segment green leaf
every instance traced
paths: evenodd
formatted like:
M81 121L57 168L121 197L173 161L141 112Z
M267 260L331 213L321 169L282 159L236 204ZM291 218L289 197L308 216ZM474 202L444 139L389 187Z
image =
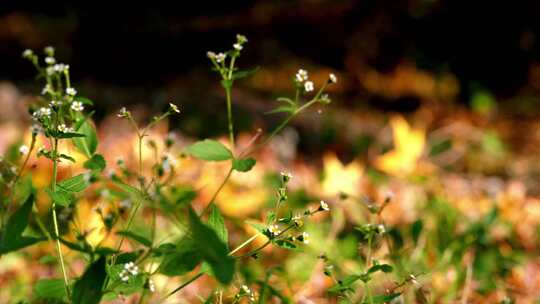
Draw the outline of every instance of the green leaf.
M54 202L58 205L65 206L69 206L74 200L74 198L72 194L68 192L63 190L60 188L53 192L50 188L45 189L52 201Z
M226 244L228 250L228 232L226 227L224 221L223 217L219 210L219 209L216 205L212 205L212 208L211 213L209 217L208 222L209 227L213 229L224 244Z
M296 103L291 99L286 97L279 97L278 96L277 101L284 102L294 107L295 105L296 107Z
M74 145L76 146L78 150L84 154L90 159L96 151L98 143L96 131L94 127L88 122L89 118L80 118L84 120L76 130L84 136L81 138L75 138L72 140Z
M77 161L72 157L68 155L64 154L60 154L59 156L60 158L68 160L74 163Z
M52 300L56 299L57 300L63 300L66 296L66 291L64 285L64 281L61 279L42 279L37 281L34 287L34 296L38 299Z
M56 132L52 134L54 137L63 139L72 138L78 138L85 137L85 134L80 133L68 132Z
M389 294L386 294L373 296L371 300L371 301L366 300L362 303L375 303L373 304L382 303L386 303L400 296L402 294L400 293L393 293Z
M160 272L168 276L173 276L182 275L194 269L202 260L202 258L198 251L196 246L193 240L189 239L183 239L176 247L174 252L166 254L165 257L160 265Z
M393 267L387 264L378 264L369 268L366 274L370 274L375 272L380 271L387 273L389 273L393 271Z
M85 180L85 176L84 174L80 174L64 180L63 180L57 184L57 188L58 187L67 192L73 193L80 192L87 188L88 184Z
M95 154L83 164L83 167L87 169L100 172L104 170L106 166L106 162L103 156L99 154Z
M294 243L288 240L280 239L282 240L277 240L273 242L278 246L282 248L291 250L292 249L296 249L297 247Z
M74 285L72 297L72 302L75 304L98 304L101 300L103 294L102 289L103 284L107 275L105 267L106 263L105 257L100 257L97 261L90 265L80 279L78 279Z
M447 139L434 143L431 147L429 154L431 157L438 155L452 148L452 140L450 139Z
M196 142L190 146L186 149L187 153L193 156L202 160L211 161L222 161L227 160L233 158L231 151L218 141L208 139L204 139L206 140Z
M123 191L135 202L141 202L146 200L146 198L144 194L138 189L121 181L118 177L113 177L112 182Z
M224 284L227 284L231 282L235 269L235 260L229 256L227 246L220 238L214 230L202 223L196 213L190 207L189 212L189 216L192 232L194 242L199 253L202 257L211 267L214 274L219 281Z
M122 230L123 231L118 231L116 234L124 236L137 242L143 245L143 246L150 247L152 246L152 242L150 240L143 236L134 232L130 231Z
M234 80L248 77L256 73L259 69L259 67L257 67L247 70L240 70L233 73L232 78Z
M76 96L76 101L82 102L83 104L88 105L92 105L94 104L93 101L85 97Z
M256 164L256 160L252 158L247 158L245 159L234 159L233 162L233 169L240 172L246 172L250 171L255 164Z
M328 289L328 292L335 293L339 293L350 290L352 289L352 285L358 280L362 278L362 276L358 275L351 275L340 281L339 280L337 285L336 283L335 285Z
M265 112L265 114L283 113L293 113L296 109L295 107L291 106L280 106L270 111Z
M28 221L35 197L33 192L26 200L11 216L8 220L4 228L0 233L0 254L2 254L17 250L34 244L40 241L44 240L44 238L27 237L22 235L22 234L28 225Z

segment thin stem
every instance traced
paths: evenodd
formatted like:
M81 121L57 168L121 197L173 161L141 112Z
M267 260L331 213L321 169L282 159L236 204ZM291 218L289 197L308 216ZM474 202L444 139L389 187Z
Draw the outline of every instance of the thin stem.
M373 235L371 233L368 238L368 250L366 260L366 264L368 270L371 266L372 246L372 239ZM365 289L368 300L370 304L374 303L373 302L373 299L371 293L370 287L369 286L369 282L365 282Z
M52 212L54 229L56 244L56 248L58 255L60 263L62 273L64 281L64 285L68 299L70 298L69 284L65 267L64 262L59 235L58 220L57 222L56 204L54 200L52 202ZM55 138L53 147L54 151L53 156L53 173L51 189L54 194L56 188L57 170L57 164L58 144L58 140L59 139Z
M36 137L33 133L30 147L28 152L13 182L13 188L10 194L9 205L7 205L5 212L2 216L2 228L5 224L6 219L5 218L9 213L11 209L10 209L13 204L13 200L15 192L15 187L21 176L29 160L31 154L35 145L36 139Z
M231 256L238 251L250 243L258 237L261 233L259 231L258 233L254 235L243 243L231 251L228 255Z
M139 166L139 176L143 177L142 176L143 165L142 162L142 144L144 133L141 137L141 135L138 136L138 148Z
M198 273L187 281L172 291L167 295L163 298L161 302L162 302L171 296L175 293L179 291L187 286L198 279L204 275L204 272L200 272Z
M229 139L232 151L234 151L235 142L234 139L234 135L233 120L232 116L231 95L231 88L227 86L225 88L226 93L227 109L228 123Z
M217 196L220 192L232 174L233 168L231 167L226 176L216 191L213 195L210 201L205 208L200 214L200 216L204 215L210 208L215 202L214 202Z

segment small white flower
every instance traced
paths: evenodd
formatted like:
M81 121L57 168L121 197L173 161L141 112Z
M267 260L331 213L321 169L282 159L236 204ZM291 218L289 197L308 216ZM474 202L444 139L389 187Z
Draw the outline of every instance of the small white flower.
M78 101L74 101L71 106L71 108L73 111L80 112L84 110L84 107L82 102Z
M226 54L222 53L218 53L215 57L216 62L219 63L223 62L225 59L226 58Z
M50 107L59 106L63 103L61 102L63 101L51 100L49 104Z
M380 223L377 227L377 232L380 234L384 234L386 231L385 226L381 224Z
M134 262L129 262L124 265L124 270L128 272L132 275L135 276L139 273L139 269L137 265L136 266Z
M19 149L19 153L22 155L24 155L28 154L29 150L29 147L25 145L21 145Z
M122 107L117 115L117 117L124 118L125 118L129 117L129 113L125 107Z
M46 46L44 49L44 53L49 56L53 56L53 55L55 51L54 47L50 46Z
M49 57L51 56L45 58L45 63L50 64L48 65L52 65L56 63L56 59L53 57Z
M251 292L250 288L246 285L242 285L241 288L243 292L247 294L251 293Z
M303 232L298 238L298 240L299 240L305 244L309 244L310 240L309 238L309 234L307 232Z
M65 124L61 124L59 125L58 126L58 131L63 133L68 131L66 130L68 129Z
M24 58L31 58L34 54L32 50L31 49L27 49L23 51L22 56Z
M299 82L303 82L308 80L308 73L307 71L303 69L299 69L295 76L296 81Z
M319 101L323 104L327 104L331 102L331 100L328 95L329 94L322 94L319 99Z
M210 51L207 52L207 57L210 59L214 59L216 58L216 54L214 52Z
M149 279L148 284L149 289L152 293L155 292L156 288L155 289L155 285L152 279Z
M121 271L119 275L121 280L121 281L126 282L129 280L129 274L125 269Z
M245 35L237 34L236 37L238 43L243 43L248 42L248 41L247 37L243 36Z
M42 90L41 94L44 95L49 92L51 91L51 86L48 84L46 84Z
M170 109L175 112L178 113L180 113L180 111L177 105L173 104L174 103L169 103Z
M330 75L329 73L329 81L332 83L337 83L337 76L336 78L335 74L331 73Z
M287 172L280 172L281 178L282 176L282 181L285 183L289 182L293 177L291 173Z
M57 72L63 72L67 70L65 65L61 63L57 64L56 63L53 67L54 71Z
M49 117L51 114L51 110L52 109L43 107L38 110L38 116L42 117L45 116Z
M239 51L243 49L243 46L241 44L237 43L233 45L234 49L235 49Z
M71 87L67 87L69 88L66 88L66 94L73 96L75 96L77 93L76 89Z
M330 210L328 204L322 200L320 202L319 210L322 211L328 211Z
M273 224L268 227L268 230L272 236L276 236L280 234L281 230L280 232L278 225Z
M312 81L306 81L304 84L304 88L306 92L310 92L314 90L314 85Z
M54 74L55 72L54 68L51 66L50 66L46 68L46 72L48 76L49 75L50 76Z

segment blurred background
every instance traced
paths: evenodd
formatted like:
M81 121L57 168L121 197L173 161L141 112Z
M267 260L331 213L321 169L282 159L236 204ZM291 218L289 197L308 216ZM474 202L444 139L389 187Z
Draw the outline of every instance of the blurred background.
M250 41L240 61L240 67L262 67L259 75L238 83L236 108L241 112L259 113L270 107L275 94L291 91L290 79L299 66L324 75L329 70L337 72L342 80L334 93L336 103L333 108L362 111L366 108L381 111L414 112L425 106L438 107L444 114L454 109L453 105L463 105L481 111L499 108L502 114L534 118L538 112L538 98L540 83L539 47L538 43L540 4L536 1L519 1L484 4L467 1L440 1L432 0L410 1L236 1L218 2L196 1L180 8L172 4L149 3L112 7L58 0L54 4L38 1L4 1L0 7L0 80L14 84L25 93L39 92L33 81L33 68L21 59L20 54L25 48L40 49L47 45L55 46L60 60L71 64L73 76L81 93L95 101L98 114L114 110L124 104L142 104L151 109L163 108L167 101L174 100L185 108L186 118L178 122L180 127L194 135L212 135L226 123L214 105L222 104L223 98L216 76L209 69L206 50L227 50L236 33L244 33ZM240 124L243 130L250 129L253 122L246 117ZM194 122L191 115L209 118L204 124ZM269 119L257 114L254 119ZM325 138L334 144L337 138Z
M322 264L314 262L322 250L349 269L362 269L358 249L363 241L352 227L368 220L361 208L365 200L338 200L341 191L380 204L390 192L395 199L382 214L390 235L404 259L399 275L425 271L420 281L430 292L434 303L445 303L462 297L463 285L472 286L470 298L479 303L495 303L509 296L528 304L539 298L540 198L540 1L491 1L396 0L194 1L180 7L156 2L130 3L118 7L70 1L0 1L0 152L4 154L10 144L19 144L30 120L25 108L41 90L32 66L20 57L24 48L39 51L48 44L57 48L57 60L70 64L72 78L79 94L93 100L103 153L112 167L120 154L129 158L136 144L128 125L113 117L120 107L127 106L140 122L166 108L170 100L182 107L182 114L155 133L163 138L170 129L179 139L178 151L194 138L225 137L227 122L223 89L205 54L229 50L238 32L250 39L239 60L239 68L261 67L255 75L236 82L233 91L235 121L240 144L248 142L258 128L268 131L282 120L284 116L263 114L276 107L275 97L294 94L292 78L299 68L307 69L317 88L326 81L329 73L335 73L340 81L328 90L333 102L302 114L258 156L253 175L234 176L221 195L220 207L228 218L260 218L265 207L270 207L275 184L268 185L267 172L292 171L290 205L299 210L324 197L332 206L331 220L306 226L314 239L306 255L294 253L283 263L293 283L286 292L298 302L303 298L325 300L324 290L332 284L322 276ZM201 190L195 202L206 203L226 170L225 166L203 165L192 160L182 160L182 182ZM231 241L238 244L247 234L240 222L236 222ZM47 171L43 169L41 187L47 185ZM0 284L12 281L0 271ZM206 287L190 291L193 297ZM274 255L278 264L284 253ZM386 250L378 248L381 257Z

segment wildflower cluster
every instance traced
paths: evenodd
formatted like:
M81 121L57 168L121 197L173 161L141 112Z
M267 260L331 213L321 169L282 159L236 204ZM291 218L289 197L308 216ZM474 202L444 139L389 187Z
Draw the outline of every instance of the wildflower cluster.
M133 263L135 262L129 262L125 264L123 269L120 273L119 276L122 282L128 282L131 275L132 276L136 276L139 274L139 270L138 266Z
M306 245L310 243L310 234L304 231L294 235L295 234L284 235L287 231L300 229L303 225L303 220L319 212L328 211L330 210L328 204L321 200L318 208L312 210L308 209L301 214L294 215L294 217L290 211L285 217L279 218L280 208L287 200L287 184L292 179L292 175L287 172L281 172L281 185L277 191L277 199L274 211L269 212L267 216L267 227L264 231L264 234L275 244L283 248L289 249L296 248L295 242L299 242Z
M246 285L242 285L237 294L235 295L233 303L239 303L242 298L247 298L248 302L251 303L255 303L256 301L255 292L252 290Z
M39 101L40 106L35 107L31 110L33 119L35 123L44 133L48 137L76 137L73 135L62 135L62 133L75 133L75 127L84 117L81 112L85 109L84 104L92 104L89 100L77 97L77 91L72 85L70 79L70 69L69 65L57 62L55 55L55 49L49 46L44 48L44 53L45 57L42 64L38 55L33 50L24 50L22 56L32 62L38 72L38 77L44 79L45 84L42 90L42 96Z

